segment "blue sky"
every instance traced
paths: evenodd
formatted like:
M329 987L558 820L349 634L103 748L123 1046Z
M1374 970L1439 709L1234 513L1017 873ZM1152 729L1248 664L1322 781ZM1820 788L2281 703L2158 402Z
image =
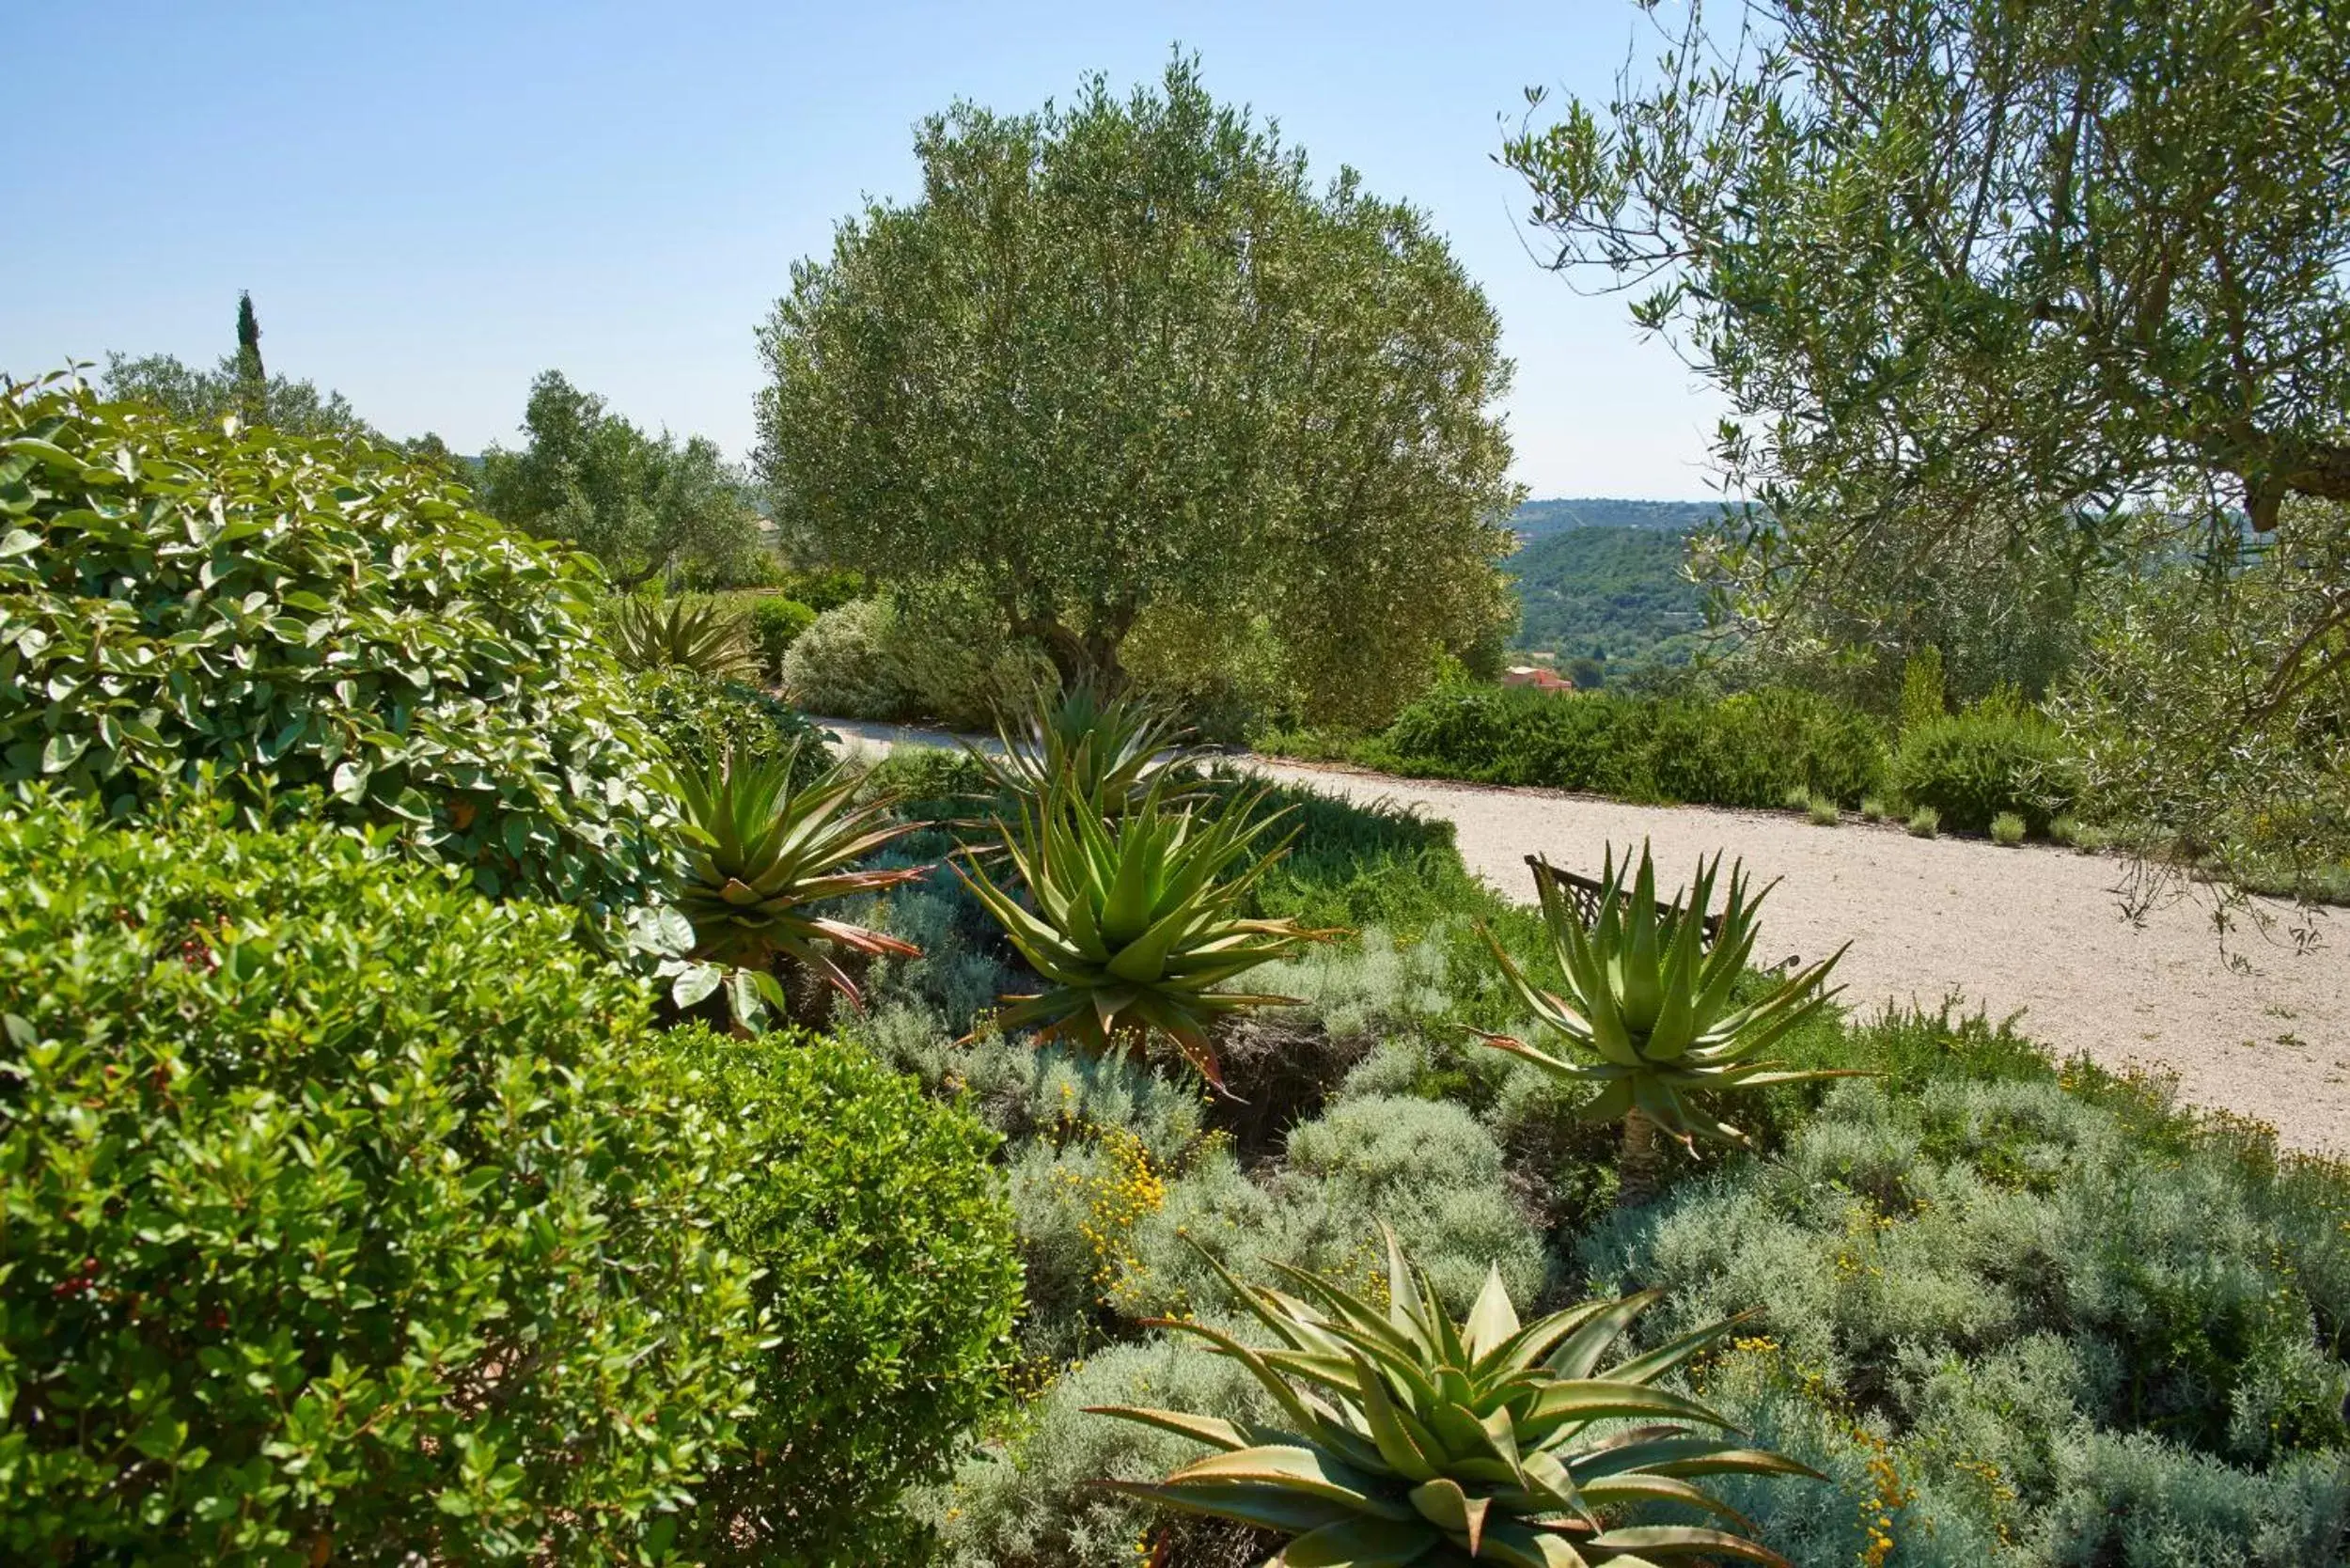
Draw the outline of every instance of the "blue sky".
M18 152L0 172L0 369L20 376L109 351L166 352L208 365L232 345L236 290L254 290L270 368L343 390L369 420L395 435L435 430L461 450L512 439L530 377L556 367L644 425L706 433L742 456L760 373L752 337L800 257L826 250L833 225L869 195L901 198L914 191L913 123L961 96L1007 111L1036 107L1098 68L1120 86L1159 73L1173 43L1199 53L1210 89L1276 118L1324 175L1351 163L1373 191L1426 208L1498 308L1519 379L1507 406L1522 479L1538 494L1705 495L1705 441L1717 406L1664 344L1640 341L1621 297L1583 297L1528 257L1520 184L1491 160L1528 83L1604 97L1631 47L1654 55L1644 23L1624 0L1512 5L699 5L31 4L8 0L0 15L15 60L9 89Z

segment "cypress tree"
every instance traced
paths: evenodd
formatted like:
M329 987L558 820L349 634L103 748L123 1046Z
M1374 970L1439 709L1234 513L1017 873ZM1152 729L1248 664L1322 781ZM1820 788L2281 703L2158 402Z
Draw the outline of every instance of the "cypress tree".
M266 410L267 381L259 348L260 331L249 291L241 291L237 328L238 345L235 363L235 386L239 416L248 425L262 423Z

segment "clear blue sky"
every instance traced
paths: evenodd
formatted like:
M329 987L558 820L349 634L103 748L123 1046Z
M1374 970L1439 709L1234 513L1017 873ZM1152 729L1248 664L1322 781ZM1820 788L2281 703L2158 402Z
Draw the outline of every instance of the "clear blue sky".
M1644 63L1653 40L1627 0L1551 0L1538 4L65 4L0 0L16 150L0 174L0 369L21 376L108 351L167 352L207 366L232 346L236 291L254 291L270 368L339 389L377 426L400 436L433 429L462 451L511 441L531 376L556 367L642 424L706 433L743 456L760 372L752 338L799 257L826 250L832 227L867 195L901 198L914 191L913 123L961 96L1007 111L1035 107L1099 68L1120 86L1159 73L1173 43L1199 52L1210 89L1276 118L1324 176L1351 163L1373 191L1426 208L1497 306L1519 377L1508 407L1521 478L1535 493L1701 498L1715 404L1664 344L1640 341L1620 296L1582 297L1528 256L1520 185L1491 160L1530 82L1604 97L1636 39Z

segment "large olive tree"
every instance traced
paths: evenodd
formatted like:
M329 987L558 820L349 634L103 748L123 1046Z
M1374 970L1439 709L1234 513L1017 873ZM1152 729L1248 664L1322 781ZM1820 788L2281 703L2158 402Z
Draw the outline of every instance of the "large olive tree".
M1897 651L1923 605L1952 604L2009 638L2049 608L2051 582L2099 583L2200 556L2207 564L2204 619L2232 616L2247 554L2266 555L2286 504L2350 500L2350 3L2258 0L1754 0L1711 17L1694 1L1661 23L1663 52L1652 75L1628 71L1607 104L1574 102L1548 127L1540 105L1502 156L1531 183L1533 222L1556 236L1558 267L1640 291L1635 319L1671 337L1728 400L1717 448L1730 485L1765 502L1761 518L1715 541L1734 607L1765 631ZM2286 618L2295 635L2248 649L2259 666L2189 704L2249 733L2292 713L2350 651L2350 585L2280 573L2306 600ZM2163 807L2174 820L2217 805L2209 797ZM2310 525L2350 515L2318 506Z
M1156 87L1116 98L1097 76L1067 105L1012 117L961 103L919 128L922 195L908 204L874 203L840 227L829 259L801 263L760 338L773 381L760 396L758 465L796 543L908 588L977 593L1068 674L1120 680L1127 635L1152 614L1270 635L1289 678L1318 717L1379 721L1434 669L1439 653L1468 650L1508 615L1500 521L1512 502L1508 438L1491 405L1509 382L1494 311L1418 212L1366 195L1351 170L1316 188L1300 151L1202 87L1195 63L1178 58Z

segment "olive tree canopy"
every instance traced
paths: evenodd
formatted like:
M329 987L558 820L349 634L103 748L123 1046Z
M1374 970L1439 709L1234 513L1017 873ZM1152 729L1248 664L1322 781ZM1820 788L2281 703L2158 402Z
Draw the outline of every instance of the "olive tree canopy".
M2092 654L2066 680L2091 685L2072 712L2103 715L2092 760L2144 751L2111 730L2155 706L2193 715L2198 743L2228 757L2300 758L2287 773L2328 793L2317 837L2350 851L2350 800L2336 771L2350 719L2350 582L2307 564L2340 560L2350 495L2350 4L2342 0L1754 0L1714 18L1695 0L1660 22L1663 54L1651 76L1627 71L1610 103L1570 102L1548 127L1542 93L1501 157L1527 179L1559 270L1636 290L1635 320L1669 337L1729 401L1716 447L1728 486L1764 504L1713 541L1731 610L1784 643L1898 652L1921 613L2017 647L2079 602ZM2107 771L2110 808L2198 853L2277 814L2237 785L2247 770L2144 756Z
M1176 59L1158 86L1120 99L1096 76L1068 106L1007 117L964 102L920 126L921 196L905 206L876 202L839 227L830 259L799 264L760 340L772 381L760 397L758 467L796 545L907 588L975 593L1068 675L1122 676L1121 649L1138 620L1156 614L1269 634L1289 680L1317 717L1375 723L1427 679L1443 652L1467 651L1506 620L1510 443L1491 405L1509 384L1494 311L1418 212L1366 194L1352 170L1319 189L1276 129L1211 99L1191 61Z
M1764 521L1727 541L1741 606L1765 622L1836 604L1893 609L1916 570L1998 570L2002 561L2094 562L2109 522L2159 507L2214 537L2271 533L2286 497L2350 498L2350 4L2257 0L1751 0L1716 27L1695 3L1662 27L1665 48L1653 77L1626 75L1611 103L1569 102L1558 122L1509 140L1503 158L1531 182L1533 221L1557 238L1556 266L1646 292L1633 307L1640 323L1668 333L1729 399L1717 449L1731 486L1765 502Z

